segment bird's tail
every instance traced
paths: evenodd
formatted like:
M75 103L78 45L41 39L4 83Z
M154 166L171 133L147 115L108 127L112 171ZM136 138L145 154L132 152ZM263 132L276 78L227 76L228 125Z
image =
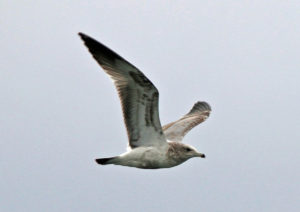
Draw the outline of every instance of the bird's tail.
M99 164L104 165L113 164L114 159L118 158L116 157L112 157L108 158L103 158L95 159L95 161Z

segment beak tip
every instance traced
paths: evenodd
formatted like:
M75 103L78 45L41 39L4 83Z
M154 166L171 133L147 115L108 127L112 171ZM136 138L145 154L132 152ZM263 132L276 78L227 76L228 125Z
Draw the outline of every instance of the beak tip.
M201 153L200 152L199 157L204 158L206 158L206 155Z

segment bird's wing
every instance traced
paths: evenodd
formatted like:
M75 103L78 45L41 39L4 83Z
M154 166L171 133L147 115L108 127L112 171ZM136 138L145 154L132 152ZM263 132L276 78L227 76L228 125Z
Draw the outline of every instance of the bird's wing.
M159 93L155 86L152 83L144 74L131 64L114 52L102 44L90 37L82 33L78 33L86 46L97 62L112 79L117 89L121 102L124 120L126 127L129 140L129 146L133 148L141 146L147 146L160 145L166 142L162 129L159 117L158 106Z
M163 126L163 130L167 140L178 142L181 142L183 138L191 129L204 121L208 118L210 114L211 108L208 103L204 102L196 102L193 107L188 114L187 114L180 119L176 121Z

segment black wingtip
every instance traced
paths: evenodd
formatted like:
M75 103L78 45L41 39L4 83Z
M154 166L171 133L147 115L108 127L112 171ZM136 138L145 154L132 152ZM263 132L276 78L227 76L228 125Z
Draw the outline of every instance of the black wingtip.
M82 40L86 43L89 41L93 41L94 42L99 43L99 42L87 35L81 32L78 33L78 34Z
M126 61L125 59L124 59L116 53L98 41L91 37L81 32L78 33L78 34L82 40L83 40L85 45L93 56L98 62L100 65L102 64L104 60L109 61L111 62L109 63L113 63L115 59Z
M192 113L200 111L201 112L207 110L207 111L211 111L211 108L209 104L203 101L199 101L195 103L193 107L189 112L189 114Z
M81 39L85 40L83 39L88 38L90 37L81 32L78 33L78 34L81 38Z

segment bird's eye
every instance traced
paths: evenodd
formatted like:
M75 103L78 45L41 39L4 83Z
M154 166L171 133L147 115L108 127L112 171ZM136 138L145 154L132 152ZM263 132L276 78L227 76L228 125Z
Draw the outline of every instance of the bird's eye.
M185 148L185 150L188 152L193 150L189 148Z

